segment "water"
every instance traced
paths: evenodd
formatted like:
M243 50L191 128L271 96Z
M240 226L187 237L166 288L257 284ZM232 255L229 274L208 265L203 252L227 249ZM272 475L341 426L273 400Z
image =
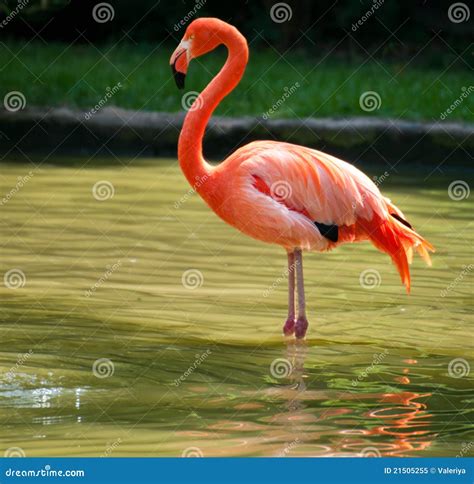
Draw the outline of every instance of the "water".
M431 269L418 258L413 262L413 293L407 297L389 258L367 244L346 246L328 254L309 254L304 258L310 326L306 344L285 341L280 332L286 315L285 253L280 249L248 239L217 219L196 195L192 195L174 160L120 160L114 164L59 161L39 168L19 163L3 163L0 178L0 194L10 194L0 209L0 273L9 282L0 286L1 309L0 396L0 453L34 456L172 456L188 455L223 456L335 456L339 455L430 456L472 455L472 356L472 242L472 199L451 201L446 187L461 174L431 177L400 173L385 180L382 188L404 211L414 226L438 248ZM101 180L112 183L114 196L102 201L93 198L93 186ZM360 273L370 269L376 276L374 288L361 286ZM109 186L103 184L95 195L107 198Z

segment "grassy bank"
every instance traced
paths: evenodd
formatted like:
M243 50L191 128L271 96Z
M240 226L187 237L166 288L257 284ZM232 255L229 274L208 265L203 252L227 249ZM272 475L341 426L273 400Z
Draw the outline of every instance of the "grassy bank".
M473 121L474 94L462 96L469 87L471 78L467 69L438 68L419 67L417 58L407 65L402 63L384 63L363 59L348 61L339 59L288 55L282 58L274 52L256 52L252 50L249 66L240 85L218 109L217 114L233 116L250 115L264 115L274 108L269 117L382 116L418 120L440 119L443 114L447 121ZM108 104L130 109L176 112L182 109L181 100L183 93L177 90L171 77L168 61L173 46L157 46L145 44L95 47L90 45L75 45L70 47L60 44L6 42L1 45L0 52L2 99L9 91L20 91L25 95L27 105L64 105L88 109L105 99ZM223 50L191 63L185 91L200 91L224 61L225 55ZM380 97L380 107L372 111L362 110L359 97L366 91L375 91ZM458 104L451 113L445 113L453 103Z

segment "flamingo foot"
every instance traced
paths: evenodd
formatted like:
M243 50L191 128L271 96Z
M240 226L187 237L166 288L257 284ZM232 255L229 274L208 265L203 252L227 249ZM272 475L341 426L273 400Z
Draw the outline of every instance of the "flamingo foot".
M287 336L289 336L293 334L295 330L295 324L296 320L293 318L288 318L283 328L283 333Z
M295 337L298 339L302 339L305 337L307 329L309 324L307 319L303 316L299 316L297 320L295 326Z

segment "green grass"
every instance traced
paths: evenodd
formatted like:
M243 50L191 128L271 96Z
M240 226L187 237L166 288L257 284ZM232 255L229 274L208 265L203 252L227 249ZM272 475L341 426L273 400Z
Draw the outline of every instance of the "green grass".
M263 115L285 94L285 88L300 84L271 117L384 116L417 120L431 120L439 118L470 84L471 77L468 70L418 67L416 59L408 65L362 59L350 61L328 57L324 59L291 54L281 58L274 52L252 50L249 65L241 84L219 107L215 114L234 116L249 115ZM60 44L6 42L0 45L0 56L2 97L10 91L20 91L25 95L28 106L63 105L88 109L97 104L111 87L120 82L122 87L106 104L130 109L175 112L181 110L181 92L177 90L171 77L168 61L173 46L156 46L145 44L94 47L90 45L74 45L70 47ZM225 58L224 50L220 50L192 63L187 78L186 90L200 91L218 70ZM445 120L473 121L474 93L465 99ZM381 97L381 107L371 112L362 111L358 100L365 91L376 91Z

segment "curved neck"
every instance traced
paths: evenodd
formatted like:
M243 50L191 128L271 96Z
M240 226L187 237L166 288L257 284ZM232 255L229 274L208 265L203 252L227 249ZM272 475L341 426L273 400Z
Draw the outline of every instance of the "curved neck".
M246 39L233 27L229 27L219 33L222 43L228 48L228 57L222 69L198 97L186 115L179 138L178 147L178 157L181 168L190 184L199 192L201 187L209 176L211 171L211 166L203 159L202 146L205 130L212 113L223 98L234 89L239 82L244 72L248 59L248 49Z

